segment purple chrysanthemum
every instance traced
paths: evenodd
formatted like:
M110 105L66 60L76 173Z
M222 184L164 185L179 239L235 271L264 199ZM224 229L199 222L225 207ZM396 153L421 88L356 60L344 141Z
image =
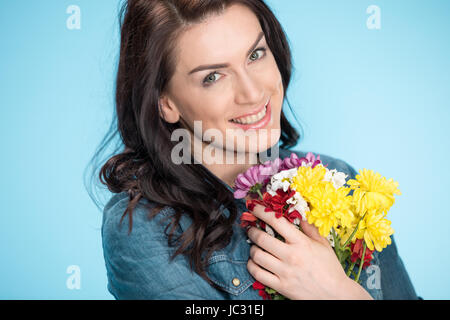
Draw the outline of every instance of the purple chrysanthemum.
M283 161L279 158L278 158L273 161L267 161L261 166L265 167L262 169L262 174L268 177L267 181L268 180L271 180L270 179L273 175L278 173L281 169Z
M304 166L310 166L313 168L317 165L322 163L320 159L320 155L317 156L317 158L312 154L314 153L309 152L305 157L299 158L296 153L291 153L290 157L286 157L283 161L282 165L281 166L281 170L285 170L299 167L303 165Z
M263 164L256 165L251 167L244 173L238 175L235 181L235 186L234 197L237 199L245 198L249 192L256 192L256 190L262 190L267 183L273 175L279 172L282 162L280 158L275 159L277 160L271 161L267 161Z
M313 168L317 165L322 163L320 159L320 155L317 156L317 158L312 154L314 153L308 152L306 156L307 163L311 165L312 169Z

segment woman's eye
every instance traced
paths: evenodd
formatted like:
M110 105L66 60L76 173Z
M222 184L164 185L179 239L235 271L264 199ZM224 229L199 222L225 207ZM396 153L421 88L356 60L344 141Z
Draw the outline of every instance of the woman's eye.
M215 77L218 73L216 71L212 73L211 73L207 76L206 77L205 79L204 77L203 84L206 86L210 85L210 84L215 82Z
M253 61L255 61L262 58L265 54L267 49L265 47L261 47L256 49L255 49L251 55L250 54L250 59ZM204 86L209 86L217 81L216 79L215 81L215 76L218 74L217 71L215 71L211 73L204 78L203 83ZM262 52L259 56L258 51L260 51Z
M266 48L265 47L262 47L255 49L255 52L254 50L250 57L255 57L255 60L257 60L259 56L256 54L255 56L255 53L258 53L256 52L261 51L262 53L260 57L263 57L264 56L266 52Z

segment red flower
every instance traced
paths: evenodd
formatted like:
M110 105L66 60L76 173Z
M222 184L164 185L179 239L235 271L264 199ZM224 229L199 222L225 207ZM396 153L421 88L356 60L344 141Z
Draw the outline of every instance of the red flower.
M362 260L363 248L363 239L357 239L356 242L351 244L351 252L352 250L351 260L352 262L356 262L358 260ZM371 260L373 259L373 255L371 254L375 251L366 247L363 268L365 268L370 265Z
M264 221L260 220L262 221L259 221L260 228L261 227L264 231L266 229L266 225Z
M252 286L254 290L255 289L256 290L265 289L265 286L261 283L259 281L255 281Z
M265 207L265 211L271 211L271 210L267 208L268 202L267 204L264 200L256 199L246 200L246 206L249 211L250 212L245 212L243 215L245 219L241 218L241 220L245 220L250 222L244 222L240 225L245 227L249 225L254 226L256 226L256 222L257 220L259 224L262 229L265 229L265 223L261 220L258 219L251 214L251 211L253 211L257 203ZM246 215L245 217L244 215L245 213ZM264 193L263 198L265 195ZM255 220L252 219L254 218Z
M275 196L271 196L270 194L266 192L263 196L264 201L268 204L269 211L274 211L277 218L279 218L284 215L285 212L288 206L287 207L286 201L290 198L295 194L295 190L292 190L288 189L288 192L284 192L282 189L278 189Z
M253 211L256 204L260 204L261 205L266 206L266 205L263 200L257 199L251 199L246 201L246 206L249 211Z
M257 219L252 213L248 212L243 212L241 216L241 222L240 226L244 228L250 226L256 226L256 223Z
M259 295L265 300L271 300L271 298L269 294L264 290L259 290Z
M265 202L268 206L268 210L264 211L274 211L277 218L284 216L287 220L288 219L292 224L297 217L301 219L301 215L296 209L289 213L289 209L294 205L292 204L287 204L287 200L293 197L296 191L289 188L286 193L282 189L278 189L275 196L271 196L270 194L266 193L264 194Z
M265 291L265 286L261 283L259 281L255 281L252 286L254 290L259 290L259 295L265 300L270 300L271 298L269 294Z
M292 224L296 218L302 219L302 217L300 213L296 210L293 210L293 211L289 213L290 212L286 212L285 215L285 216Z
M289 212L289 210L294 204L287 204L287 200L293 197L295 193L295 190L291 190L290 187L286 193L282 189L278 189L275 196L271 196L269 193L265 192L263 195L263 199L250 199L246 201L246 207L250 212L254 210L257 203L265 207L264 212L275 212L276 219L283 216L287 219L292 223L298 218L301 219L302 217L300 213L296 210ZM255 223L244 222L240 225L246 226L250 225L255 226ZM260 223L261 228L265 229L265 225L261 220Z

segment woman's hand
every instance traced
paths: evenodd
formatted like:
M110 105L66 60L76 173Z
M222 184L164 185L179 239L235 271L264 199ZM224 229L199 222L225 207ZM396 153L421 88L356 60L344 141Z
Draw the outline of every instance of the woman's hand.
M284 296L292 300L303 299L373 299L365 289L346 275L333 250L327 239L321 236L316 227L305 221L300 221L303 232L299 230L284 217L276 218L274 212L264 212L265 207L257 204L252 213L258 218L271 226L284 238L286 242L281 241L263 231L253 227L248 230L248 235L251 241L256 244L250 248L250 257L247 267L251 275L259 282L277 291Z

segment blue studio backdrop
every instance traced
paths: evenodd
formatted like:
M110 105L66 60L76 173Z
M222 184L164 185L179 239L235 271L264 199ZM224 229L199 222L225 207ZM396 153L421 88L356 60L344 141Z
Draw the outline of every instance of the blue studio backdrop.
M450 172L444 165L450 157L448 142L450 131L450 43L447 38L450 31L450 1L324 0L317 1L269 0L269 4L285 29L291 46L294 60L294 72L287 96L303 129L303 137L295 149L323 153L345 160L357 169L370 168L398 181L402 193L389 213L400 253L418 294L426 299L450 299L450 277L447 272L450 259L448 248L450 217L447 201ZM89 197L84 185L83 174L89 160L109 127L114 106L114 80L119 50L118 10L121 0L0 0L0 136L2 155L0 246L0 299L113 299L106 289L107 279L102 252L100 232L102 214ZM106 201L110 194L103 192Z

